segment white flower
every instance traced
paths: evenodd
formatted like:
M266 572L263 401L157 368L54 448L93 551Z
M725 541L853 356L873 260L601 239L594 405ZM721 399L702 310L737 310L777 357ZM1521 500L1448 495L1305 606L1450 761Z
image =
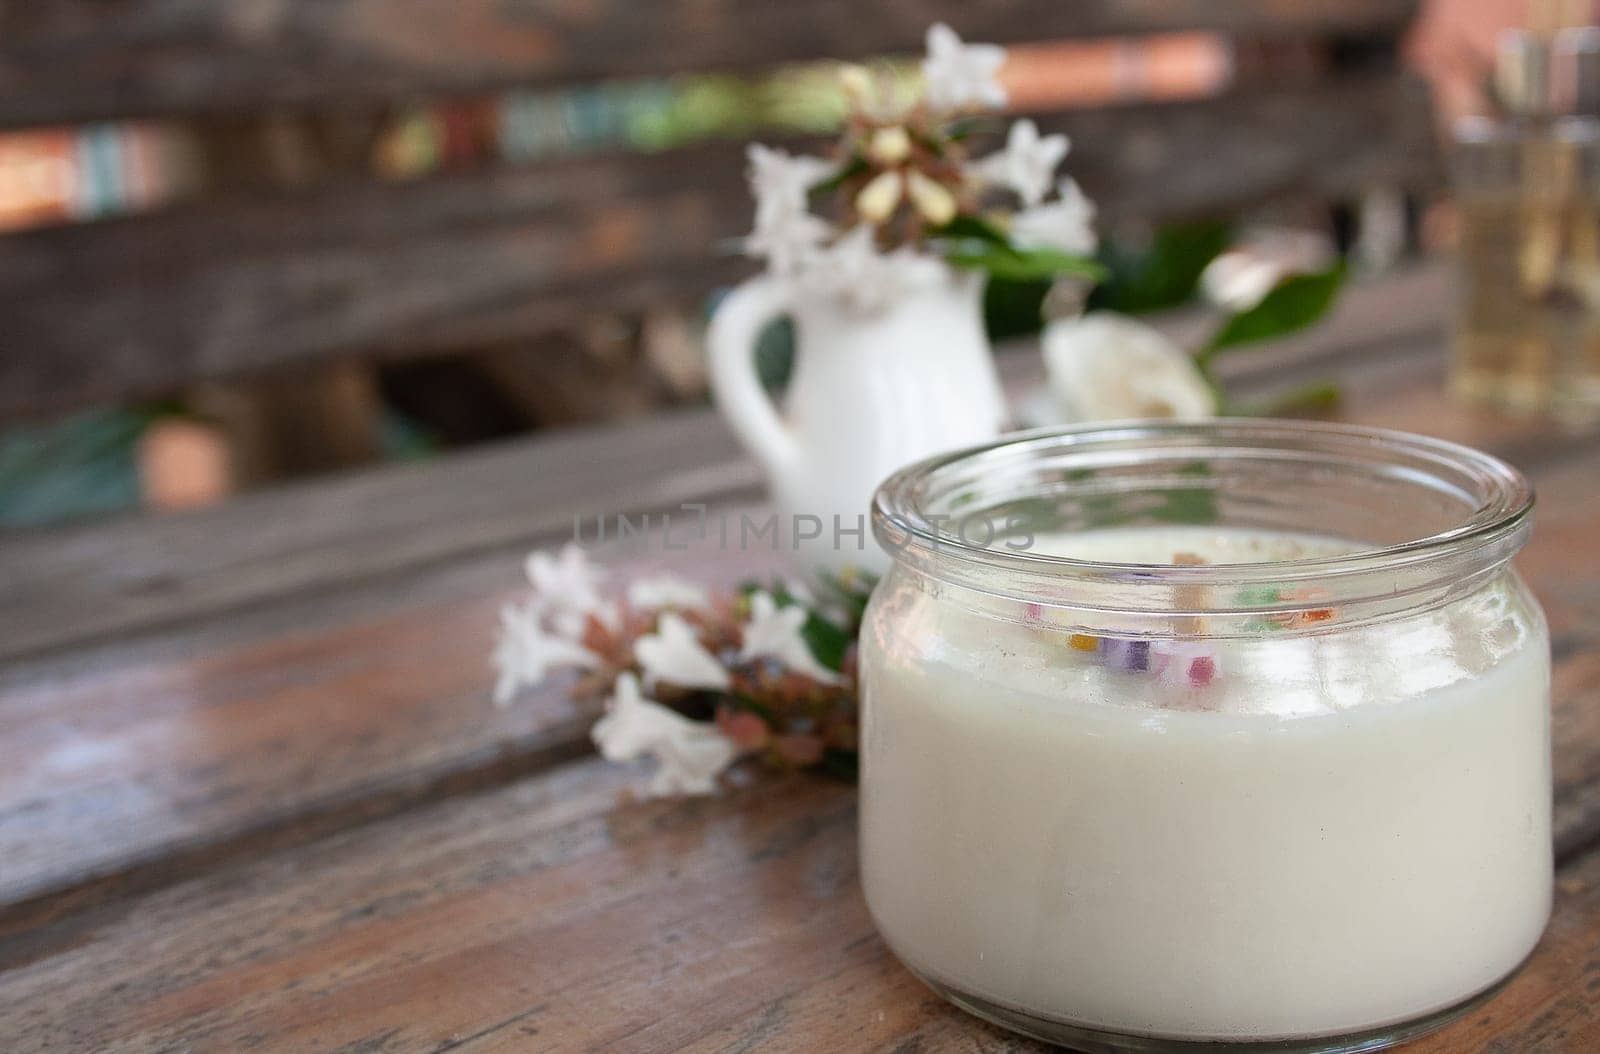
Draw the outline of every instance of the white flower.
M751 619L744 627L740 658L746 660L763 657L775 659L791 670L823 683L835 684L842 683L842 677L821 665L815 658L800 631L807 618L806 610L797 606L779 607L771 595L760 591L750 594Z
M614 611L599 594L600 572L590 563L584 551L574 543L568 543L557 555L541 552L531 553L525 563L526 574L535 592L535 603L539 611L549 615L558 632L570 638L582 637L585 620L592 615L608 626L614 625Z
M748 179L757 204L754 231L742 241L745 253L766 260L774 273L787 274L802 266L833 231L826 221L810 212L807 195L810 187L834 173L836 165L823 159L806 156L793 156L784 151L752 143L748 149Z
M544 631L540 621L541 611L535 603L522 607L508 605L502 609L500 636L491 659L498 675L492 698L497 706L508 705L520 687L537 685L555 668L565 666L592 668L600 664L597 656L570 640Z
M1201 418L1217 414L1216 397L1189 355L1168 341L1160 332L1130 318L1110 312L1094 312L1079 318L1054 321L1043 332L1042 342L1049 383L1069 421L1093 421L1128 418Z
M1060 200L1021 210L1013 216L1010 234L1012 243L1019 248L1046 248L1085 256L1095 250L1097 242L1093 227L1096 208L1083 194L1075 181L1066 178L1058 186Z
M751 143L747 150L749 184L757 203L758 227L762 220L780 214L784 215L809 211L808 193L811 187L827 178L836 171L836 164L825 159L804 155L796 156L780 149L770 148L758 143Z
M808 607L815 608L818 602L814 592L809 585L797 578L786 578L781 582L787 594Z
M1274 262L1255 258L1243 253L1224 253L1212 260L1203 271L1200 282L1201 289L1206 298L1219 307L1234 313L1242 312L1254 307L1285 277L1285 270Z
M593 727L590 735L603 757L612 762L629 761L648 754L656 755L657 766L648 791L653 796L712 794L716 788L716 777L738 756L735 744L714 726L689 719L642 696L637 679L629 672L619 676L606 713Z
M654 610L670 608L706 610L711 606L707 592L699 586L671 575L660 575L655 577L638 579L629 585L627 596L629 606L639 610Z
M1028 207L1039 205L1049 191L1057 167L1069 151L1070 143L1065 135L1055 134L1041 137L1034 122L1030 120L1019 120L1012 124L1003 150L980 159L971 166L971 171L983 181L1013 190Z
M815 264L804 276L815 292L839 296L847 305L864 312L878 311L898 301L910 292L935 286L943 277L943 263L906 247L887 254L879 252L874 244L872 227L863 224L853 228L817 257Z
M645 674L647 683L652 685L663 681L682 688L718 690L728 688L730 681L728 672L700 643L692 626L677 615L670 612L662 615L653 634L640 637L635 645L635 654Z
M936 109L953 110L972 105L999 109L1006 104L1008 95L995 77L1006 58L1005 48L990 44L966 45L949 26L939 23L930 27L926 35L927 55L922 64L928 103Z

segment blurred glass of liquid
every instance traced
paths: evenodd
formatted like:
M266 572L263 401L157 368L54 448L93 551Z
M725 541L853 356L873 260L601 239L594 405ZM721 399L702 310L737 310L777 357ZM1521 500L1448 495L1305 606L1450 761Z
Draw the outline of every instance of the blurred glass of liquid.
M1499 41L1494 84L1500 116L1466 118L1456 126L1452 165L1460 223L1460 275L1451 378L1452 391L1469 402L1522 414L1546 414L1565 424L1580 426L1600 422L1600 115L1600 27L1568 27L1546 32L1510 30Z

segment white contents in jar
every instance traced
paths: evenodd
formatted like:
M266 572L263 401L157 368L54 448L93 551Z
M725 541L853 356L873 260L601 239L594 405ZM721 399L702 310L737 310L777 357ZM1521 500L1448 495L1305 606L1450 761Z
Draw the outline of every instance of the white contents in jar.
M900 958L940 985L1008 1007L1090 1028L1155 1036L1248 1040L1330 1035L1405 1021L1460 1002L1505 976L1534 946L1549 914L1551 878L1548 643L1541 623L1498 617L1519 586L1497 583L1445 606L1357 626L1309 626L1216 638L1124 640L1054 623L1057 612L1007 619L929 594L892 615L893 633L863 635L863 881L875 922ZM1334 555L1356 547L1327 537L1175 527L1113 529L1040 540L1041 550L1082 559L1170 565L1179 553L1220 564Z

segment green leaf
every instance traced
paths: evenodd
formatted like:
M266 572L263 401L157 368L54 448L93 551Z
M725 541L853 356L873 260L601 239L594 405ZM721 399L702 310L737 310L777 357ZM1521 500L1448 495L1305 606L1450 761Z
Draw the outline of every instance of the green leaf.
M801 633L815 659L823 666L836 672L842 669L845 653L852 641L852 636L844 630L814 613L808 612L808 617L801 629Z
M958 215L948 223L930 231L931 237L956 240L974 240L986 243L1010 248L1006 235L998 226L979 216L971 215Z
M979 133L997 134L1004 130L1003 122L995 118L978 115L954 119L946 127L944 133L947 138L954 141L960 141Z
M1063 275L1075 275L1098 281L1106 274L1105 267L1093 259L1050 249L1035 249L1019 250L1003 245L972 247L970 242L961 248L946 254L946 260L954 266L983 271L996 278L1013 281L1048 278Z
M1320 319L1332 304L1345 278L1345 266L1341 263L1327 271L1313 274L1298 274L1286 278L1253 307L1227 319L1197 356L1202 368L1219 352L1225 349L1275 338L1303 329Z
M828 178L810 186L807 191L809 200L815 202L834 192L845 182L868 170L870 166L866 160L859 155L852 155L839 169L836 173Z
M1208 220L1162 225L1148 244L1135 245L1109 240L1101 248L1100 258L1109 267L1109 277L1092 293L1089 309L1105 309L1127 314L1139 314L1183 304L1194 296L1201 275L1208 264L1227 248L1233 237L1232 226L1227 221Z

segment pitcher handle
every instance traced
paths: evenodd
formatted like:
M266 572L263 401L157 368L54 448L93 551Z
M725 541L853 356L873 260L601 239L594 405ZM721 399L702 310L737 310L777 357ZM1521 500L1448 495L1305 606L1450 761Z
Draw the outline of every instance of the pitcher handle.
M769 474L776 475L788 469L798 458L798 444L763 387L755 367L754 355L758 338L767 324L789 312L792 304L786 287L770 278L758 278L743 283L724 298L713 313L708 332L709 373L714 400L737 436L763 465Z

